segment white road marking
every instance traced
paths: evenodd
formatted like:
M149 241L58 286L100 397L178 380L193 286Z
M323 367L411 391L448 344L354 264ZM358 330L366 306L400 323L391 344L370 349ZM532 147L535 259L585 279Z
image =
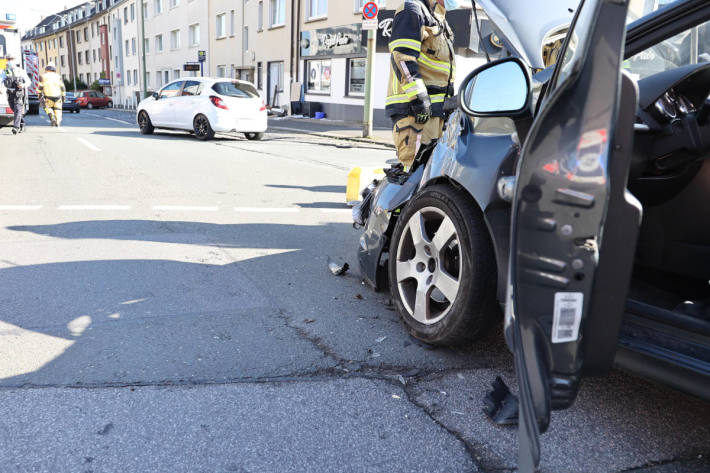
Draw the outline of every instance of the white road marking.
M133 125L134 123L119 119L116 119L108 117L102 117L108 120L130 125Z
M131 205L103 205L90 204L86 205L61 205L56 208L59 210L127 210L131 209Z
M234 207L234 211L238 212L253 213L296 213L300 212L301 208L286 207L288 208L271 208L249 207Z
M0 210L38 210L42 208L42 205L0 205Z
M350 214L352 211L352 210L348 208L349 209L319 209L324 213L346 213Z
M164 211L217 211L220 209L216 206L188 206L166 205L157 205L153 206L153 210Z
M88 141L80 137L77 137L76 139L83 144L88 148L93 151L101 151L101 149L97 147Z

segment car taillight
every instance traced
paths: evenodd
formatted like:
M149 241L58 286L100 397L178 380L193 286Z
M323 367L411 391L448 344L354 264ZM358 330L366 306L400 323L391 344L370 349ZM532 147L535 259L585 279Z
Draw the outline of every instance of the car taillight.
M209 98L212 104L216 107L221 109L228 110L228 108L224 103L224 101L220 98L216 96L209 96Z
M13 108L7 107L5 109L5 113L9 114L13 114L14 113L12 109Z
M260 111L265 111L266 109L266 107L264 102L262 99L262 105L259 110Z

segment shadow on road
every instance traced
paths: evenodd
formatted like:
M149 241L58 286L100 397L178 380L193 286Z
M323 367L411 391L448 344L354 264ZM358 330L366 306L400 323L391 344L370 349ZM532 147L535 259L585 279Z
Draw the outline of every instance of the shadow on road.
M347 222L322 225L247 224L219 224L179 221L113 220L73 222L49 225L13 226L8 230L82 241L78 245L102 245L88 240L111 240L113 260L92 260L88 253L84 260L1 268L0 321L0 330L18 331L18 351L44 361L35 369L9 373L0 369L0 386L128 384L175 382L209 382L305 375L344 364L354 371L363 365L413 370L489 366L507 358L498 333L485 345L466 353L443 349L432 351L407 336L394 313L385 309L383 297L362 288L353 257L357 234ZM333 277L327 269L326 258L349 260L353 269L344 277Z

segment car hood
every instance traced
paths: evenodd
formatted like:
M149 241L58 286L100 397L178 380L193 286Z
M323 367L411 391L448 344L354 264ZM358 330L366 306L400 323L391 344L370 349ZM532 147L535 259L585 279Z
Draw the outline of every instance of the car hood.
M541 69L545 67L542 55L542 46L547 36L569 26L580 0L540 0L530 1L510 0L476 0L476 4L480 6L495 25L512 52L531 67Z

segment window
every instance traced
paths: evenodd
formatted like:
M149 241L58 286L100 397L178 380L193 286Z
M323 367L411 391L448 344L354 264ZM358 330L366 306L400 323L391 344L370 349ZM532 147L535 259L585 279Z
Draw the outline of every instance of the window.
M148 17L148 4L147 2L143 2L142 7L142 14L144 19Z
M180 76L180 70L178 69L174 69L173 72L173 79L178 79Z
M84 74L82 73L80 73L79 76L81 82L84 82Z
M192 46L198 46L200 42L200 28L199 24L189 25L189 45Z
M182 96L190 96L199 95L201 91L201 83L197 81L186 81L183 89Z
M262 31L263 29L263 2L264 1L260 0L258 4L258 16L257 31Z
M171 49L179 49L180 47L180 31L178 30L172 30L170 34L170 43Z
M131 4L130 7L130 16L131 22L135 21L135 4Z
M270 0L270 27L285 25L285 0Z
M129 41L127 38L125 41L125 49L124 53L126 57L127 56L130 55L129 42Z
M127 24L129 19L128 14L128 7L124 7L124 24Z
M180 1L181 0L170 0L170 7L173 8L177 7L179 5Z
M59 44L60 48L64 48L64 46L63 37L60 37L59 40Z
M355 0L354 3L354 9L355 13L359 13L363 10L364 5L370 1L372 1L377 4L381 7L385 7L386 1L384 0Z
M156 35L155 38L155 51L158 52L162 52L163 48L162 35Z
M365 91L366 62L366 58L354 58L348 60L348 88L347 86L348 95L363 95Z
M96 62L97 58L96 54L96 50L92 50L92 58L93 62Z
M80 65L83 64L82 54L79 53L77 56L78 56L78 62Z
M162 84L162 76L159 70L157 73L156 71L156 88L160 88Z
M65 56L63 55L61 56L60 57L60 63L61 67L65 67Z
M217 68L217 76L221 78L227 77L226 76L226 65L218 65Z
M127 85L131 85L131 75L130 70L127 70L126 73L126 83Z
M233 36L234 34L235 13L235 12L236 11L232 10L230 12L230 23L229 32L230 36Z
M145 75L145 79L147 86L150 84L150 72L146 72Z
M166 70L164 72L164 81L166 84L169 80L169 72L170 71Z
M77 32L76 31L75 38L76 36L76 41L77 43L81 43L81 35Z
M257 88L261 89L262 87L262 62L258 62L257 65Z
M243 35L243 39L244 51L248 51L249 47L248 34L248 27L246 26L244 26Z
M85 27L83 31L84 35L84 40L87 41L89 40L88 29L88 27Z
M221 82L216 82L211 88L218 94L230 97L251 98L255 98L259 97L257 90L250 84L244 84L233 81L225 81Z
M306 84L306 90L309 92L326 94L330 94L331 78L331 59L325 60L315 60L307 61L306 70L304 71L308 74Z
M134 69L133 72L133 81L134 85L138 85L138 73L137 69Z
M327 16L327 0L307 0L308 4L307 11L307 19L318 18Z
M217 38L221 38L226 36L226 14L222 13L224 14L217 15L216 20L216 34Z
M178 96L184 82L185 81L177 81L169 84L161 90L160 95L161 98L166 98ZM166 75L166 83L167 81L167 77L168 71L164 71Z
M94 23L92 23L91 28L91 34L92 38L95 37L96 29L96 24Z
M136 55L137 51L136 44L136 38L132 38L131 41L131 45L132 55Z
M162 0L154 0L154 6L155 14L157 15L162 13L163 7Z

